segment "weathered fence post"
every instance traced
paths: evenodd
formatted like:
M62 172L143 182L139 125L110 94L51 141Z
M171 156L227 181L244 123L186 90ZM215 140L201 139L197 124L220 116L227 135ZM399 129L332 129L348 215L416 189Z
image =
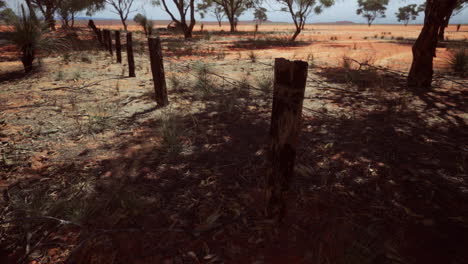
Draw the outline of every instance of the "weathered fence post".
M133 52L132 33L130 32L129 31L126 35L127 40L126 41L127 56L129 69L129 77L136 77L135 72L135 66Z
M109 30L103 29L102 32L103 45L106 50L108 50L108 41L107 36L108 38L107 31Z
M101 46L105 46L103 44L103 40L102 33L101 29L97 29L97 37L99 42Z
M161 44L159 37L157 38L148 38L148 42L150 57L151 67L153 78L155 93L155 98L158 105L162 106L166 106L168 103L166 84L164 69L162 53Z
M308 66L307 62L299 61L290 61L283 58L275 58L274 81L274 91L270 131L269 135L270 139L268 154L268 159L269 163L267 172L266 201L266 214L268 218L276 220L280 223L286 212L286 205L287 193L292 176L293 177L297 143L300 131L303 102L307 78Z
M100 33L100 31L96 26L93 20L89 20L88 25L93 30L96 35L98 40L101 45L103 44L102 41L102 37Z
M121 49L120 32L121 31L115 31L115 44L117 60L117 63L122 63Z
M106 31L107 35L108 47L110 55L113 56L113 52L112 41L111 31L109 30Z

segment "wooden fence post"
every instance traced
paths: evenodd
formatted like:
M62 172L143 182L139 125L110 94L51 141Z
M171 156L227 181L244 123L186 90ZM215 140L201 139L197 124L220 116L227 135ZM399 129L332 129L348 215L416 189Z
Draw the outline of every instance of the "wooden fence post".
M99 42L101 46L105 46L103 44L103 40L102 33L101 29L97 29L97 37Z
M270 139L268 154L269 163L267 172L266 201L266 214L268 218L281 222L286 212L286 205L287 193L292 176L293 177L297 143L301 127L302 109L308 70L308 66L307 62L299 61L290 61L283 58L275 58L274 81L274 90L272 111L270 131L269 135Z
M150 57L151 67L153 78L155 93L155 98L159 106L166 106L168 103L166 84L164 69L162 52L160 39L159 38L148 38L148 42Z
M121 49L120 32L121 31L115 31L115 44L117 60L117 63L122 63Z
M127 32L126 36L127 40L126 43L127 55L129 70L129 77L136 77L135 72L135 66L133 52L132 34L131 32Z
M100 33L100 29L97 28L93 20L89 20L88 25L88 26L92 28L92 29L96 35L98 40L101 45L103 44L102 39L102 37Z
M109 30L107 30L106 33L107 33L108 49L111 56L113 56L113 52L112 41L111 31Z
M108 50L108 44L107 35L108 37L107 33L107 30L105 29L103 29L102 32L103 45L106 50Z

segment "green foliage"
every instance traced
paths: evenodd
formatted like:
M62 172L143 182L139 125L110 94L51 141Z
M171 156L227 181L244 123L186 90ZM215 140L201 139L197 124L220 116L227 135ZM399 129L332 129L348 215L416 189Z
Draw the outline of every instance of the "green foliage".
M462 77L466 76L468 72L468 52L466 49L462 48L455 51L452 54L449 58L449 64L454 73Z
M209 74L211 73L211 69L208 64L202 63L198 63L200 64L196 65L197 78L195 86L196 90L201 93L202 97L206 97L212 95L213 91L213 77Z
M183 149L183 144L181 140L184 134L184 130L180 118L171 113L165 113L161 120L161 124L158 130L162 138L161 146L161 150L164 155L169 158L173 158L178 156Z
M272 93L274 81L273 80L273 76L269 75L263 75L262 77L257 79L257 86L265 95L269 95Z
M379 18L383 18L386 17L385 14L389 0L358 0L358 4L359 8L357 10L357 15L362 15L365 19L366 17L369 27L373 23L375 19Z
M218 24L221 28L221 22L223 18L225 15L223 6L217 4L212 0L205 0L203 1L197 5L197 10L199 13L201 18L204 19L207 14L210 14L214 16L218 22Z
M6 23L7 24L12 24L15 20L17 16L11 8L7 8L1 11L0 12L0 21L2 21Z
M153 31L153 22L150 20L144 15L140 13L139 13L133 18L134 22L135 22L142 27L144 31L146 36L148 36L152 35Z
M105 0L62 0L58 2L57 12L62 18L68 27L68 22L70 18L74 18L79 12L86 10L89 17L93 13L104 8Z
M260 4L260 0L204 0L199 4L197 5L197 9L202 17L203 18L205 14L209 13L214 14L220 26L221 19L225 16L227 17L231 25L231 30L236 31L237 24L241 15L246 11L250 9L254 8Z
M267 9L262 7L259 7L255 9L254 14L254 21L259 24L261 24L266 21L267 21L268 18L266 13L267 11Z
M411 4L403 7L400 7L397 13L395 13L396 16L399 22L403 22L405 26L409 23L410 20L415 20L421 11L423 11L423 10L420 5L419 7L415 4Z

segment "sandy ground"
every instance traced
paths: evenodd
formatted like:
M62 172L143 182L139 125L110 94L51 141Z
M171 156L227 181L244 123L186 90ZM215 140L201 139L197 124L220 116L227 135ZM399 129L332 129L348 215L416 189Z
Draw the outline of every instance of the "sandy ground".
M405 78L384 72L365 71L350 82L350 75L359 72L327 67L338 64L346 56L401 70L408 68L410 46L393 42L386 34L384 39L357 39L356 35L369 35L364 26L351 26L356 33L350 41L348 31L335 41L330 41L329 26L322 26L321 33L304 32L305 46L268 48L251 50L233 46L237 40L251 42L250 35L197 34L195 40L186 42L178 35L162 35L164 60L170 105L160 109L154 101L153 84L145 38L140 32L135 35L136 78L129 78L125 52L122 65L90 39L85 43L94 48L62 54L55 54L42 58L42 69L30 76L21 75L21 63L17 61L0 61L0 189L10 201L0 200L2 220L16 219L16 209L36 200L39 204L39 214L79 220L80 229L59 225L53 235L53 243L41 243L44 234L11 227L0 229L1 243L12 243L20 254L26 234L39 246L30 256L31 263L60 263L76 249L77 241L86 241L87 235L106 230L117 232L111 243L105 239L82 248L78 255L90 258L80 263L92 263L92 256L105 257L100 263L112 263L116 257L123 263L316 263L326 255L328 263L362 263L362 259L376 258L375 253L398 254L403 263L461 263L466 257L467 231L466 126L466 88L449 80L437 81L437 88L424 95L414 94L405 88ZM273 235L275 228L263 217L265 158L271 110L273 59L277 57L310 60L310 53L314 55L314 66L309 68L295 180L291 185L289 213L284 228ZM163 132L168 117L177 118L175 140ZM62 213L52 207L62 201L74 210ZM451 79L466 84L467 79L446 75ZM204 67L209 68L210 75L200 75ZM83 31L83 39L89 39L91 32ZM90 215L82 206L95 208ZM306 43L315 36L324 40ZM440 56L439 72L445 70ZM378 26L377 32L389 31ZM402 32L412 28L397 27ZM439 55L447 51L441 47ZM280 30L276 35L287 35Z

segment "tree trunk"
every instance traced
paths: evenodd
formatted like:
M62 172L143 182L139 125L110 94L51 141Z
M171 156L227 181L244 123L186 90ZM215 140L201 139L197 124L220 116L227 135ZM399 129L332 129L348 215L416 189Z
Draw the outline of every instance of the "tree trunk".
M295 41L297 37L300 33L301 31L301 26L296 26L296 30L291 39L290 40L291 42Z
M230 24L230 31L231 33L236 32L236 25L235 18L230 16L228 16L228 20Z
M450 11L449 15L447 15L444 19L443 24L439 31L438 40L443 42L445 34L445 29L448 27L450 19L453 13L453 9L452 11Z
M191 28L186 25L183 24L182 27L184 34L184 38L187 39L191 39L192 37L192 32Z
M427 0L425 15L424 25L422 30L412 49L413 53L413 60L408 79L408 87L416 89L426 89L431 87L433 72L433 58L436 54L436 49L438 41L438 34L440 30L444 25L445 18L452 13L458 0Z
M30 73L33 69L33 62L35 58L35 52L33 49L32 45L28 45L22 49L22 58L21 58L24 68L25 73Z
M75 23L75 15L76 14L72 13L71 18L71 28L73 28Z
M54 18L54 14L49 12L49 11L45 14L44 18L46 22L46 23L50 30L55 31L56 29L56 23Z

